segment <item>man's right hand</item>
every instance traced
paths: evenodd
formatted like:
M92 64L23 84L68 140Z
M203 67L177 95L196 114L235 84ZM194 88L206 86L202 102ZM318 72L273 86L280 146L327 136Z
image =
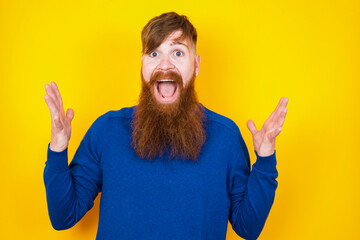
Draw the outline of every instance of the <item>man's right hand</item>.
M50 149L53 151L58 152L64 151L68 146L69 141L71 136L71 122L74 116L74 111L70 108L67 109L66 116L64 112L62 99L58 88L55 82L51 82L51 85L47 84L45 85L45 89L47 94L44 95L45 100L50 111L52 124L51 135Z

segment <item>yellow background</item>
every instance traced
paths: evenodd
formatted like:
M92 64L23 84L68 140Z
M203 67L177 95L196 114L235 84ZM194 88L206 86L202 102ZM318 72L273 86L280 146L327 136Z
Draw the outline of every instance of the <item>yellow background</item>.
M360 5L358 0L272 1L162 1L39 1L1 1L0 2L0 89L1 167L0 230L1 239L95 239L98 219L99 197L91 211L72 229L58 232L52 229L48 216L43 176L47 146L50 139L50 115L43 97L45 93L44 84L54 81L58 84L66 106L75 110L72 137L69 147L70 160L92 121L105 112L136 104L140 88L140 31L149 19L164 12L173 11L187 15L198 30L198 52L202 58L196 85L200 101L207 107L234 120L238 125L248 146L252 161L255 161L251 136L246 126L247 119L253 119L259 129L283 95L289 98L288 112L283 131L277 139L279 182L273 207L259 239L360 239L359 223L360 207L360 165L359 161L360 133L359 93L360 87ZM239 239L229 225L227 239Z

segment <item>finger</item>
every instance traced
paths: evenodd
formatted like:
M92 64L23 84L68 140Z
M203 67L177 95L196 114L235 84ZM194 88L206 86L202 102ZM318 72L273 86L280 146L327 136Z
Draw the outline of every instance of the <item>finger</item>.
M269 139L273 139L277 137L280 133L282 129L283 128L279 127L277 128L276 128L268 135Z
M60 131L64 128L62 122L61 124L60 116L57 114L56 114L53 119L53 121L55 128L56 131Z
M45 94L44 97L45 100L51 115L51 119L52 118L57 114L58 114L58 109L55 104L53 98L51 97L47 94Z
M252 134L253 136L257 131L257 129L254 122L252 120L248 120L250 121L247 121L247 126L249 130Z
M71 122L74 117L74 113L73 109L69 108L68 107L66 114L67 119L69 119L69 124L71 124Z
M282 127L284 123L287 112L287 108L285 108L282 112L278 118L277 122L278 126Z
M282 98L281 98L278 104L275 109L271 114L268 119L272 119L277 112L281 104L284 99Z
M61 121L65 119L65 112L64 112L62 99L60 95L60 93L57 86L55 82L51 82L52 85L48 85L50 86L50 88L49 92L52 93L52 97L54 98L54 101L59 111Z
M288 98L285 97L281 98L281 99L277 107L276 111L274 111L273 119L278 119L279 117L282 113L286 107L288 103Z
M59 108L59 104L57 100L57 98L52 87L48 84L46 84L45 87L46 93L52 98L55 105L58 110Z
M63 104L62 98L59 91L57 84L55 82L51 82L52 86L57 97L59 102L59 105L62 106Z
M59 91L57 84L55 82L51 82L51 85L54 92L57 98L57 102L58 101L61 113L61 115L64 119L65 116L65 113L63 107L63 103L62 98Z

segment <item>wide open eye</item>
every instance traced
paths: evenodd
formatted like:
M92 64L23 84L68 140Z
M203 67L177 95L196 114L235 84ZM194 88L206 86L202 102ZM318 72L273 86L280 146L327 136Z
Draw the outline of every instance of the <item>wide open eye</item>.
M179 57L183 55L183 52L178 50L176 52L175 50L175 55Z
M152 57L154 57L158 56L158 53L154 51L150 53L151 58Z

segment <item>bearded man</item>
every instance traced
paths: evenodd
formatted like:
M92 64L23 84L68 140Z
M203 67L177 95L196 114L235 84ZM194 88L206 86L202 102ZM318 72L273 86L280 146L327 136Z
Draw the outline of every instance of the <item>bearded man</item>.
M260 235L274 200L278 173L276 169L275 140L281 130L286 114L287 97L282 99L261 130L257 130L253 122L248 120L248 127L252 134L257 159L251 170L248 150L237 126L233 121L209 110L199 103L194 88L194 81L199 72L200 57L196 52L197 31L186 17L170 12L151 19L142 31L143 53L141 59L141 72L142 88L138 106L108 112L101 116L93 123L81 142L69 167L67 149L71 133L71 122L75 113L71 108L64 113L62 101L58 88L55 83L45 85L46 91L45 100L51 113L52 123L51 141L48 145L48 152L44 175L49 215L53 227L58 230L70 228L78 222L92 206L95 198L101 191L99 222L97 239L187 239L225 239L229 220L236 234L247 239L255 239Z

